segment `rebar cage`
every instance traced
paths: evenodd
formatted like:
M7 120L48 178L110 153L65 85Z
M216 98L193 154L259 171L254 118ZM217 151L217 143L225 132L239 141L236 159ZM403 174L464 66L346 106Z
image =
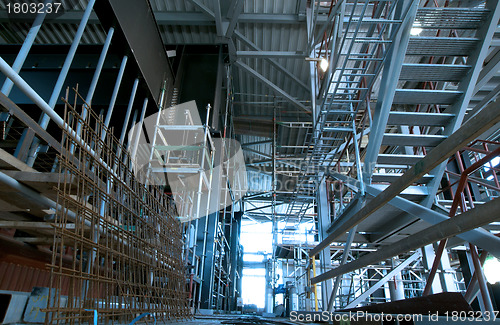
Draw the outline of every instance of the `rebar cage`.
M155 320L160 321L190 317L181 253L182 249L181 227L174 215L173 200L164 193L164 189L159 186L147 186L137 181L137 176L132 172L130 157L125 149L113 135L113 130L105 127L101 116L96 115L84 102L81 116L76 110L78 94L75 94L75 104L71 105L66 100L65 121L71 128L63 131L63 150L58 159L60 176L57 200L58 204L54 224L55 229L53 254L51 267L51 287L47 312L46 323L54 324L67 323L72 324L91 323L96 310L99 323L128 323L144 312L150 314L141 320L148 322Z

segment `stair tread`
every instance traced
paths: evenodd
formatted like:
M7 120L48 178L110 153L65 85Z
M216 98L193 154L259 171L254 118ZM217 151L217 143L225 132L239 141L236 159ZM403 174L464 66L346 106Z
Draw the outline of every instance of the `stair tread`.
M468 56L476 47L480 40L477 38L467 38L445 37L423 37L420 36L416 37L410 37L406 55L420 55L443 56Z
M422 147L420 146L429 147L434 147L438 145L442 141L448 137L441 135L423 135L407 134L389 133L385 133L382 142L383 145L392 145L407 146Z
M408 125L431 126L444 126L456 115L447 113L437 113L415 112L404 112L394 111L390 113L388 121L388 125Z
M394 97L393 104L429 104L450 105L454 103L463 92L451 90L434 90L412 89L397 89Z
M394 154L379 154L378 156L377 163L382 164L395 164L412 165L414 164L424 157L424 156L420 155L416 155Z
M479 28L481 23L486 20L489 10L484 8L463 8L441 7L437 8L428 7L426 8L420 7L417 12L415 22L420 25L421 28L438 29L475 29Z
M467 65L447 64L410 64L403 64L400 76L400 80L409 81L460 81L466 74L470 70L471 66Z

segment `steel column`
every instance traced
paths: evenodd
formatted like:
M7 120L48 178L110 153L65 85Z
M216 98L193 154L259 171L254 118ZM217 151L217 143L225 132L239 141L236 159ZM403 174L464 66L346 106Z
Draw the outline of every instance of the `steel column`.
M485 276L481 265L479 261L479 257L475 246L469 243L469 246L472 257L475 273L479 286L482 299L486 309L482 312L487 311L493 313L494 309L492 303L486 283Z
M340 265L345 265L347 261L356 232L358 226L354 226L350 231L344 247L343 254L341 260ZM330 298L328 302L328 307L327 311L332 312L334 308L334 305L337 293L342 281L342 276L338 276L335 278L334 285L333 290L332 290ZM358 203L360 202L362 201L358 201Z
M324 180L319 186L317 194L318 219L318 231L320 236L320 240L322 240L327 236L327 232L328 226L331 221L329 208L328 203L328 198L326 188L326 183ZM327 272L330 267L331 269L331 257L330 250L323 250L320 254L320 262L322 274L323 273ZM325 308L328 304L328 298L332 293L332 281L328 281L321 286L322 292L322 306L323 310L327 310Z

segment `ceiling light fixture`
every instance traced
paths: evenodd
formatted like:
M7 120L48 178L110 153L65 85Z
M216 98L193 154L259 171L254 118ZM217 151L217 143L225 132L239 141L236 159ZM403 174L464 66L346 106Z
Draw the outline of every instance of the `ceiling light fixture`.
M305 60L308 61L314 61L319 63L319 65L320 69L324 72L326 72L329 66L329 63L327 59L323 57L319 58L314 58L306 57Z
M326 72L329 66L329 62L324 58L322 58L320 62L320 67L323 72Z

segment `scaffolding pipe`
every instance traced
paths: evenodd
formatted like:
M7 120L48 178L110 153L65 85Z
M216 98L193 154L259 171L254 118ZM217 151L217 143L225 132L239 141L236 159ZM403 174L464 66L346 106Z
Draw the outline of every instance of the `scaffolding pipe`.
M135 159L135 157L137 153L139 142L141 132L144 121L145 114L147 109L148 102L148 98L145 98L143 104L140 119L137 125L132 128L132 131L135 131L135 128L137 128L135 138L133 137L129 140L134 140L134 142L131 148L131 160Z
M64 83L75 55L79 44L82 37L87 24L89 18L91 14L96 0L90 0L83 15L76 33L67 56L64 63L53 91L48 104L52 108L54 108L59 98L60 93ZM41 127L45 129L47 126L51 117L50 115L44 114L40 123Z
M135 78L130 98L125 117L123 125L119 142L121 146L123 146L127 128L130 117L138 86L139 82L139 78ZM121 151L118 155L119 158L121 154Z
M208 230L209 216L208 213L205 217L205 222L203 236L203 244L201 260L200 271L200 275L201 275L197 301L198 305L198 309L199 309L201 301L203 281L204 277L205 262L206 256L207 248ZM216 217L215 215L214 218Z
M64 63L61 70L48 104L53 110L57 102L71 65L73 61L77 49L87 24L89 18L91 14L96 0L90 0L80 22L80 23ZM40 142L39 138L35 138L29 151L27 163L28 166L33 166L35 160L38 152ZM44 129L46 129L51 118L49 114L43 113L39 124ZM27 136L25 132L22 137L21 146L26 141L32 141L32 136Z
M28 32L26 36L22 46L12 66L13 70L19 73L23 65L34 42L47 13L46 9L42 11L38 13L34 21L32 26ZM13 87L14 83L10 79L6 79L2 87L1 92L8 97ZM44 7L46 8L47 5L53 1L51 0L44 0Z
M354 215L336 228L330 235L309 252L310 256L314 256L327 247L338 238L353 227L364 220L391 200L398 195L406 188L426 174L429 171L436 167L444 161L452 154L458 151L500 121L500 103L492 102L475 116L432 150L423 158L382 192L369 202Z
M102 50L92 80L85 100L88 105L92 105L91 104L96 87L101 74L104 63L111 43L112 38L114 34L114 29L112 26L109 30ZM84 105L82 113L82 119L85 120L87 116L87 107ZM77 130L78 135L82 134L81 133L81 127L82 126L78 125Z
M500 200L495 199L468 211L430 227L375 252L365 255L354 261L317 276L310 281L314 284L364 267L381 261L425 246L436 242L444 238L452 237L462 233L488 224L499 220Z
M101 163L107 171L117 178L119 178L113 171L96 153L55 111L30 87L28 83L24 80L6 63L4 59L0 57L0 71L5 74L5 76L13 81L15 85L47 115L62 129L67 131L69 136L77 143L80 145Z
M109 125L116 101L119 89L120 89L121 84L124 73L128 59L128 57L124 56L121 63L120 67L115 84L106 116L105 118L103 131L101 135L101 141L105 141L104 140L106 136Z
M316 284L314 283L313 282L313 287L315 306L315 310L316 312L319 310L318 305L317 288ZM315 278L316 276L316 264L315 257L314 255L311 259L313 275L313 277L311 280Z

